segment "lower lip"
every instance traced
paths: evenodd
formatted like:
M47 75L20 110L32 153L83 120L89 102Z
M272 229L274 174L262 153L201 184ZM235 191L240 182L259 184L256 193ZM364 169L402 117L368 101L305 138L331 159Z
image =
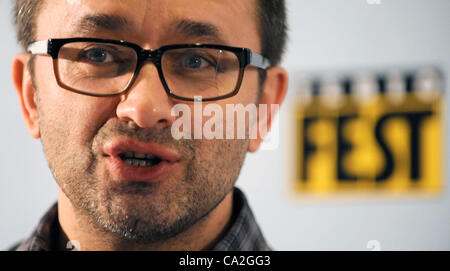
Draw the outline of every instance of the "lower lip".
M128 164L123 161L118 157L108 157L108 165L111 173L115 176L122 180L129 181L155 182L159 181L169 173L169 169L174 165L164 160L158 164L153 166L145 167L141 167L133 166Z

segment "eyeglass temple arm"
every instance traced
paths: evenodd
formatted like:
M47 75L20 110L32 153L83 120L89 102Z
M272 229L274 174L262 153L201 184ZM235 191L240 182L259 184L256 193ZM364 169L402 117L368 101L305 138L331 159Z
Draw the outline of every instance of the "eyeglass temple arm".
M28 46L27 51L28 52L32 54L48 54L48 44L49 44L48 40L40 40L42 41L37 41L32 43Z
M262 69L266 69L271 66L269 60L263 56L259 54L252 51L250 51L249 58L249 65L251 65Z

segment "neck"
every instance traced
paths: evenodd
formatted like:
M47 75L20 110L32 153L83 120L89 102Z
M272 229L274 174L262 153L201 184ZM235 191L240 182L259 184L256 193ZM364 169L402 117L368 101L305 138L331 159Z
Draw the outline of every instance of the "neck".
M161 242L141 244L130 240L126 240L112 233L104 231L97 226L91 224L92 219L89 219L81 210L77 210L63 192L59 188L58 195L58 216L61 229L59 245L59 250L65 250L68 240L76 240L80 245L80 250L96 251L119 250L204 250L210 248L216 243L226 228L231 218L232 208L232 192L229 192L222 202L211 212L206 216L193 225L186 231L181 233L174 237Z

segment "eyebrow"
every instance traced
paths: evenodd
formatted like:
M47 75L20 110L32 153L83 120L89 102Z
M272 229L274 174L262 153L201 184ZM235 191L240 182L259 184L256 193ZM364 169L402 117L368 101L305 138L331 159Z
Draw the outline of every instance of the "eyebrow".
M82 17L76 24L74 32L89 33L100 31L110 31L110 32L127 30L131 27L131 23L124 17L116 15L104 14L89 14Z
M175 22L171 25L174 31L184 35L185 36L191 38L200 38L219 43L223 43L223 39L221 37L219 28L212 24L208 23L195 21L186 19L182 19L182 20Z
M113 32L124 31L133 29L133 25L123 16L107 14L88 14L79 19L75 27L74 33L84 33L89 34L89 33L106 31ZM169 26L169 33L179 33L188 38L201 38L207 41L219 43L225 43L221 37L219 28L211 23L202 22L186 19L182 19L174 22Z

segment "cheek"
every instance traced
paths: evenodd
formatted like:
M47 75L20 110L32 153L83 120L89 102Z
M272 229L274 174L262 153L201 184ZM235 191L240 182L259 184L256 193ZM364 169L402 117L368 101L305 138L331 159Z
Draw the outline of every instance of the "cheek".
M205 186L216 187L210 191L222 190L226 191L229 190L237 179L244 160L248 144L246 140L198 140L195 145L195 157L190 171L195 171L196 180L197 179L206 181Z
M93 140L98 131L108 119L109 108L113 108L107 102L93 98L73 93L60 89L46 89L42 91L40 111L40 123L42 144L49 164L55 177L58 182L66 182L71 179L71 176L82 176L87 173L93 162L92 150Z
M73 124L85 138L87 136L87 140L91 141L99 129L111 118L116 116L115 111L116 113L117 102L114 100L118 98L105 98L93 97L76 94L72 94L73 98L78 100L72 104L71 109Z
M213 102L195 102L189 106L187 112L182 112L189 114L187 118L181 115L178 118L175 126L177 131L182 129L177 129L180 124L178 120L183 122L182 128L189 127L190 133L190 138L195 139L202 139L206 141L211 141L211 139L237 139L248 138L249 129L249 124L254 122L257 115L257 105L255 104L258 92L258 76L256 72L249 72L244 79L239 92L236 96L226 99ZM236 136L244 134L243 136Z
M94 136L98 130L109 118L115 114L116 102L109 98L101 98L91 97L74 93L61 88L50 83L46 84L42 84L38 85L39 107L39 114L41 129L41 133L45 136L50 132L55 136L62 137L61 140L65 140L73 145L81 146L90 144Z

